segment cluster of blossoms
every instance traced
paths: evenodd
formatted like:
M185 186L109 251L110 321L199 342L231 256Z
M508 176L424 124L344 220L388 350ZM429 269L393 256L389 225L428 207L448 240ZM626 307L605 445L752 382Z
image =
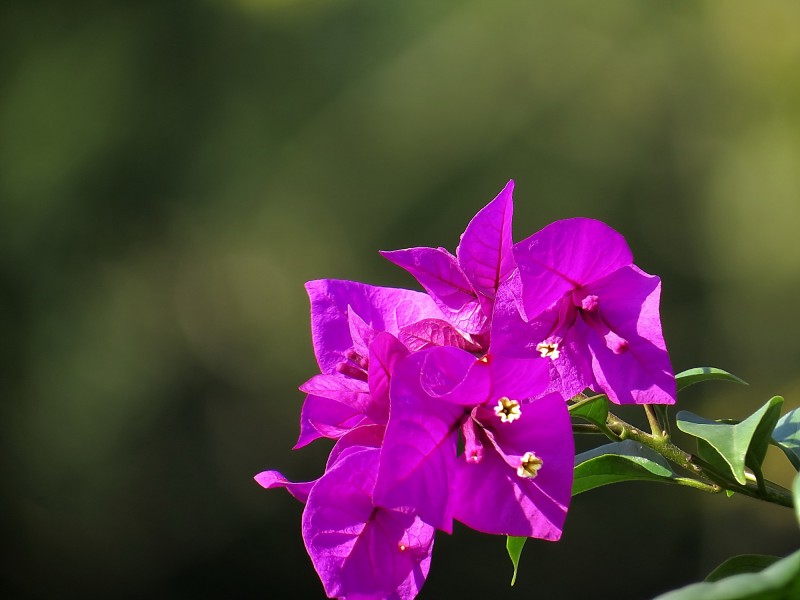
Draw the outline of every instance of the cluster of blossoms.
M302 523L303 540L328 596L350 600L380 598L414 599L428 575L435 529L452 532L454 519L484 533L557 540L561 535L571 495L575 451L567 401L589 388L619 404L672 404L675 400L675 381L661 331L659 315L660 280L634 266L631 252L621 235L600 221L582 218L558 221L514 245L511 235L513 181L470 221L454 255L443 248L415 248L382 253L387 259L411 273L427 293L337 280L309 281L313 344L320 372L300 387L306 394L297 449L321 437L337 440L320 479L295 484L276 471L258 473L255 480L265 488L284 487L305 505Z

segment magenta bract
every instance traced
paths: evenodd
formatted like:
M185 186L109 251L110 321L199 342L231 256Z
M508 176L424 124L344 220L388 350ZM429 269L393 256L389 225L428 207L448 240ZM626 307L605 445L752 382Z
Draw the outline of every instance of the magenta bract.
M443 248L414 248L380 253L385 257L413 275L427 291L454 327L468 334L478 335L487 333L490 326L494 300L498 287L514 270L511 230L513 208L512 193L514 184L511 180L496 198L474 216L462 236L455 257Z
M660 279L645 273L632 264L632 255L622 236L603 223L591 219L577 218L555 222L515 246L514 253L519 270L519 280L509 282L507 291L501 293L503 306L496 314L496 330L492 336L493 350L526 356L535 352L552 360L553 377L565 397L571 397L588 387L605 394L617 404L673 404L676 396L674 376L662 334L659 312Z
M568 411L562 397L555 395L533 401L547 386L547 366L541 359L521 360L489 356L480 360L456 348L437 348L410 356L396 371L392 385L392 411L382 448L381 466L375 492L377 504L411 511L439 529L451 532L453 517L478 530L490 533L559 539L570 497L574 451ZM539 463L535 473L524 470L526 461ZM463 436L465 451L457 457L459 436Z
M293 484L277 471L260 472L255 479L265 488L282 487L305 504L302 529L306 547L328 596L352 600L381 599L412 600L423 585L429 569L435 528L452 533L454 519L481 532L559 540L571 497L575 449L567 401L590 387L618 403L672 403L675 399L675 381L662 334L659 315L660 279L637 268L623 236L599 221L578 218L555 222L514 246L512 238L513 181L469 222L454 255L443 248L411 248L381 254L413 274L427 293L335 280L316 280L305 285L311 302L312 341L320 371L299 388L306 393L297 448L321 437L336 439L323 475L315 481Z
M364 448L342 456L311 489L303 516L303 536L309 555L329 597L370 599L391 598L410 600L417 595L428 574L435 530L413 514L383 508L373 503L372 494L378 469L379 450Z

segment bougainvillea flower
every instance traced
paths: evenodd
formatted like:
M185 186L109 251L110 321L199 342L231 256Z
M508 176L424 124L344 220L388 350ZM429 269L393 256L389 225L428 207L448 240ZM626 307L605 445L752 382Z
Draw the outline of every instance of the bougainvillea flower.
M560 394L551 394L517 406L509 401L474 408L462 427L465 439L464 459L458 461L452 498L455 519L476 530L488 533L531 537L554 541L560 539L571 495L574 458L574 445L568 410Z
M383 439L384 427L379 425L367 425L354 428L338 439L329 456L326 467L326 471L330 469L343 454L353 448L369 447L374 448L380 447ZM291 482L281 472L271 470L261 472L254 476L255 481L265 489L284 488L294 497L304 503L306 502L311 489L318 480L306 482Z
M362 449L362 447L379 448L382 442L385 428L380 425L364 425L352 429L338 439L329 455L326 467L327 472L346 452L350 452L352 448ZM318 480L306 482L291 482L281 472L271 470L261 472L254 476L255 481L265 489L284 488L294 497L304 503L306 502L311 489Z
M299 388L308 394L301 411L301 433L296 449L321 436L336 439L358 425L371 424L386 424L389 413L389 383L395 364L408 354L409 350L393 336L385 331L375 334L366 353L368 360L363 363L362 370L358 375L335 374L314 376Z
M410 290L372 286L352 281L326 279L311 281L305 285L311 304L311 327L314 352L322 374L331 374L347 370L348 365L359 367L359 359L363 359L372 337L378 332L385 331L397 336L402 328L425 319L443 319L442 313L427 294Z
M587 387L606 393L613 402L620 404L671 404L675 402L675 380L663 337L659 314L660 279L644 272L634 265L632 255L623 237L605 224L592 219L576 218L553 223L513 247L519 274L507 281L497 303L491 350L511 355L529 356L535 353L552 360L553 376L563 395L570 398Z
M416 516L407 512L388 509L375 505L372 496L378 471L380 453L378 449L366 448L362 450L343 453L334 466L321 477L311 489L303 516L303 536L308 552L321 579L326 593L331 598L362 599L393 598L402 600L413 599L422 587L429 570L435 530Z
M464 349L471 352L481 351L482 346L469 335L459 331L452 324L440 319L425 319L401 328L398 335L400 341L411 351L416 351L436 346L452 346Z
M413 599L422 587L429 569L435 529L413 515L375 506L371 500L378 468L379 454L378 448L383 436L383 426L372 425L353 429L339 440L331 453L324 476L312 482L292 483L277 471L265 471L255 476L255 480L265 488L283 488L306 505L303 516L303 536L307 550L329 597L356 599L394 598L400 600Z
M423 247L381 252L384 257L411 273L427 291L454 327L463 332L474 335L487 334L490 323L493 303L498 287L514 270L511 230L513 207L512 194L514 181L510 181L497 197L475 215L462 235L455 257L443 248L431 248Z
M442 314L430 297L423 293L399 289L370 286L356 282L335 280L317 280L305 284L311 303L312 337L315 353L321 372L299 387L308 395L301 411L301 432L295 448L301 447L320 437L337 438L359 424L368 423L385 423L388 418L388 384L386 380L393 365L409 351L394 335L407 335L421 322L442 321Z
M254 478L257 483L266 489L284 488L294 497L302 503L306 503L310 492L317 480L306 482L292 482L287 479L278 471L268 470L257 474Z
M380 470L375 492L376 504L392 508L410 510L435 527L450 532L454 518L478 530L488 533L559 539L571 493L574 451L568 408L559 395L532 400L548 385L547 363L540 359L524 360L488 355L481 360L462 350L450 347L426 350L409 356L398 366L392 381L392 410L382 449ZM464 446L463 454L457 455L460 436Z
M300 435L294 449L305 446L312 441L321 437L336 439L364 421L371 403L371 399L367 382L340 375L322 375L315 376L300 386L300 390L308 394L301 409L300 424Z

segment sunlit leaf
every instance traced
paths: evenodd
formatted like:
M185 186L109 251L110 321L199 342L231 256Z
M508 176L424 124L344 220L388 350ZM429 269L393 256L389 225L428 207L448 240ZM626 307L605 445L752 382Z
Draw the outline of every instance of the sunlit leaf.
M731 467L725 459L716 449L703 439L697 437L696 441L697 447L697 456L710 465L714 471L720 474L731 476L732 474ZM734 493L727 489L729 498Z
M606 422L608 415L608 398L604 395L597 396L581 401L569 407L569 411L571 416L579 417L603 428L606 426Z
M800 471L800 409L794 409L779 419L772 434L772 438L774 442L786 455L798 471Z
M576 456L576 463L572 496L598 487L614 483L636 480L671 482L676 475L666 460L656 452L632 440L627 440L602 446Z
M514 569L511 582L511 586L514 586L517 575L520 556L527 539L526 537L512 536L507 536L507 540L506 547Z
M705 579L706 582L714 582L730 576L745 573L757 573L770 566L781 559L781 557L776 556L747 554L731 557L713 570Z
M676 380L677 390L680 391L696 383L704 381L713 380L728 381L747 385L745 381L721 369L710 367L699 367L686 370L680 373L675 376Z
M759 470L765 456L771 433L778 418L783 401L782 397L773 397L767 403L745 420L737 424L730 424L706 419L687 411L678 412L676 419L678 428L682 431L698 438L698 454L714 466L721 466L723 460L727 466L726 470L741 484L746 484L745 471L746 466ZM714 460L713 453L717 453L722 461Z
M744 573L730 576L715 582L705 582L694 584L659 596L654 600L789 600L800 597L800 550L757 573Z
M800 473L795 478L792 486L794 505L795 511L798 519L798 523L800 523Z
M780 417L780 413L783 405L783 397L773 397L757 414L763 412L762 416L757 419L758 423L754 434L746 455L745 464L760 478L761 468L767 453L768 447L772 439L772 434Z

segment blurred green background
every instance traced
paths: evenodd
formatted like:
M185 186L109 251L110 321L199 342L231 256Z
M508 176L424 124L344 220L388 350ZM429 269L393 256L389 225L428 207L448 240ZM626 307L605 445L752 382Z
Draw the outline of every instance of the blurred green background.
M301 506L282 491L264 492L251 479L258 470L279 469L296 481L317 476L327 452L325 443L292 453L302 396L296 387L315 372L303 282L327 276L398 286L417 285L376 251L420 245L455 247L467 221L512 178L516 181L515 239L522 239L553 220L578 215L601 218L625 234L642 269L663 276L663 323L676 370L701 365L722 366L752 383L748 388L718 383L690 389L681 407L715 418L743 418L775 394L785 394L788 409L800 405L798 302L800 295L800 5L796 2L540 2L288 0L44 3L7 1L0 5L0 374L3 561L0 592L7 598L315 598L324 595L299 539ZM785 555L800 543L792 512L741 498L707 497L688 490L631 483L576 498L561 543L529 542L515 589L502 541L458 528L452 537L440 533L424 598L643 598L702 577L729 555L751 551ZM766 471L778 482L790 482L789 462L771 451Z

